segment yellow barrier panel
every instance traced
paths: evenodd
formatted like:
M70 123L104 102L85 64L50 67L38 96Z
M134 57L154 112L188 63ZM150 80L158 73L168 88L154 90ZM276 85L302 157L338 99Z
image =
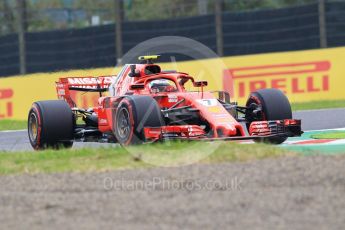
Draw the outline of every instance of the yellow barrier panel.
M302 102L316 100L338 100L345 99L345 95L343 87L345 84L345 47L328 49L290 52L232 57L228 57L220 59L210 59L162 64L162 69L169 70L175 69L182 72L186 72L193 76L198 80L205 80L209 81L209 85L208 90L226 90L231 91L233 98L243 104L246 100L250 92L262 88L278 88L284 91L292 102ZM56 99L55 81L60 77L70 77L116 75L119 71L119 68L99 68L101 69L81 70L54 73L36 74L32 74L24 76L18 76L0 79L0 119L26 119L29 108L34 101ZM77 105L84 107L89 107L97 96L91 93L82 93L80 92L75 94Z
M57 98L55 84L59 77L78 76L94 76L111 75L117 70L113 68L105 68L101 69L85 70L80 70L63 72L49 73L31 74L23 76L19 76L4 78L0 78L0 119L16 119L23 120L27 119L27 115L33 102L43 100L56 100Z
M222 89L230 91L234 101L238 101L241 104L245 103L250 93L251 92L261 88L278 88L285 92L291 102L302 102L322 100L340 100L345 99L344 87L345 83L345 47L327 49L287 52L222 58L222 62L225 64L226 68L218 68L216 59L203 60L203 64L213 66L214 74L204 74L201 79L208 80L211 90ZM201 61L195 61L193 62L182 62L178 64L179 69L197 76L200 71Z

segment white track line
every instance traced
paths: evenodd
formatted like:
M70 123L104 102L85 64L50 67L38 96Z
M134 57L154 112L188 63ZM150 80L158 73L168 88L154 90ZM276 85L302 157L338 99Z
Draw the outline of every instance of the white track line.
M334 144L340 144L344 145L345 143L345 139L337 139L339 140L335 140L335 141L331 143Z
M23 132L28 130L26 129L22 129L24 130L10 130L0 131L0 133L5 133L18 132Z

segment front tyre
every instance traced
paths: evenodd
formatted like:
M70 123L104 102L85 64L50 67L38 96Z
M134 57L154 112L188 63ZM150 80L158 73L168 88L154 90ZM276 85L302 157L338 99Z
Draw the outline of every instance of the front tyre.
M41 150L49 148L57 149L60 148L71 148L73 144L74 120L73 114L70 108L66 102L61 100L53 100L51 101L43 101L35 102L29 112L28 117L28 134L31 146L36 150Z
M133 137L134 133L133 128L134 124L133 123L133 114L127 103L122 102L118 108L116 113L115 124L114 133L116 138L119 143L124 144L135 144L138 140Z
M149 96L142 96L136 95L134 96L129 96L122 99L119 104L113 117L113 132L118 143L122 145L131 145L140 144L146 141L145 139L144 130L145 127L160 127L164 125L164 120L159 106L155 99Z
M246 106L254 108L260 108L260 112L255 114L249 111L246 115L246 119L249 125L252 121L278 120L291 119L292 117L291 105L288 99L281 90L275 89L262 89L252 93L247 101ZM260 140L255 140L258 142L263 142L273 144L281 144L288 138L283 136L276 136L278 137L263 138Z

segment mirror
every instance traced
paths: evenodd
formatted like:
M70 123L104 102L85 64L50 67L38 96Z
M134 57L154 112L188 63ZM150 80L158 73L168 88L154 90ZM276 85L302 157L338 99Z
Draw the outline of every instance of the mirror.
M145 85L143 84L134 84L130 86L130 90L141 90L145 88Z
M130 77L140 77L140 73L137 69L136 71L136 65L130 65L130 68L131 70L129 74Z
M206 81L196 81L193 83L194 87L204 87L208 85L208 82Z

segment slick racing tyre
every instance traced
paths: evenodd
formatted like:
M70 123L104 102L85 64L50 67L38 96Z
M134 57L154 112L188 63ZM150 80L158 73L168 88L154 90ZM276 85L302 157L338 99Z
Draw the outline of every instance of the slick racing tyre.
M255 115L247 113L246 116L247 121L249 126L252 121L277 120L292 119L292 113L290 103L288 99L281 90L275 89L262 89L252 93L247 101L246 105L247 107L256 106L261 106L262 110L261 112ZM288 138L286 137L276 136L278 137L263 138L260 140L255 141L275 144L281 144Z
M140 144L145 142L144 127L160 127L164 125L164 120L159 106L157 102L152 97L148 96L127 96L121 100L117 107L115 115L113 117L113 132L118 143L122 145L131 145Z
M43 101L35 102L29 112L28 117L28 134L30 142L33 148L37 150L41 150L50 148L54 149L65 148L71 148L73 144L74 121L74 117L72 112L70 108L66 102L62 100L52 100L50 101Z

